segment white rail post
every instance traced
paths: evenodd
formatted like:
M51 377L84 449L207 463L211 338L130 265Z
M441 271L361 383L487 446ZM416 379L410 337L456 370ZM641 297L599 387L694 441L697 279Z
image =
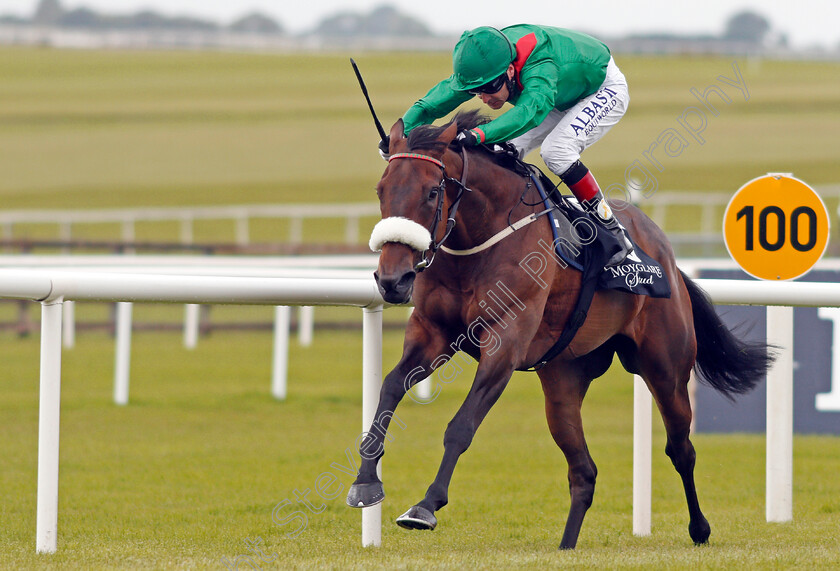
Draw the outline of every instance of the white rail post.
M708 234L715 232L715 224L720 219L714 216L717 204L710 200L703 204L701 212L701 232Z
M55 553L57 547L58 490L60 405L61 374L62 300L42 303L41 332L38 467L36 533L36 553Z
M633 534L639 536L651 535L652 462L652 398L644 381L640 376L634 374L634 411L633 434Z
M314 306L300 306L298 309L298 336L299 344L304 347L308 347L311 346L313 340L314 324Z
M236 231L235 229L236 237L236 241L237 245L245 246L249 244L250 240L249 223L249 219L247 214L244 214L236 218Z
M358 242L359 226L359 216L352 216L348 215L346 219L345 234L345 243L349 245L355 244Z
M184 347L191 350L196 348L199 336L200 314L200 310L201 306L198 304L185 304L185 310L184 333Z
M136 238L135 229L135 221L132 219L126 219L122 221L121 232L121 237L123 241L128 242L134 242Z
M664 228L665 224L667 209L667 203L659 201L655 201L653 205L653 209L651 217L660 228Z
M428 401L432 396L432 377L430 376L422 380L417 383L413 388L415 392L416 397L421 401Z
M73 348L75 345L75 303L72 301L65 301L63 304L63 313L62 330L63 344L65 348Z
M193 244L194 240L193 225L193 218L186 216L180 220L180 240L182 244Z
M117 302L116 329L116 345L115 368L114 399L116 405L128 405L129 395L130 361L131 355L132 319L133 304L128 302Z
M290 311L290 306L275 306L274 340L272 366L272 373L271 392L273 397L278 400L285 400L287 393L288 361L289 345Z
M59 223L59 237L62 242L65 242L65 245L61 248L62 253L66 254L70 252L70 247L69 243L72 238L72 223L65 221Z
M289 234L289 242L293 244L300 244L303 239L303 220L301 216L295 216L290 219Z
M429 376L415 384L412 388L414 394L421 402L428 401L432 396L432 377L430 374ZM408 312L409 317L414 310L414 307L410 307Z
M128 244L132 243L136 241L135 223L134 219L127 219L122 222L121 240ZM126 254L135 254L135 248L131 247L127 247L123 253Z
M363 361L362 365L363 383L362 431L367 431L371 429L379 399L379 394L382 382L382 306L363 309ZM381 503L376 505L362 508L362 547L381 546ZM382 478L381 459L377 469L378 477Z
M780 348L775 364L767 375L766 466L766 521L771 522L783 522L792 520L792 493L793 415L793 307L768 307L766 314L767 342Z

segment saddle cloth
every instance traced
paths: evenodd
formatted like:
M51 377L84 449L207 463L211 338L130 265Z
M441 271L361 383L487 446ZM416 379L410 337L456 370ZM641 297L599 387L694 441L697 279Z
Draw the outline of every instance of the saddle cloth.
M633 294L664 298L670 297L670 286L660 265L641 249L633 239L634 252L618 265L604 267L603 264L617 247L614 236L604 231L592 233L593 223L574 197L562 196L555 190L556 195L561 197L557 202L551 200L546 192L544 183L532 173L531 178L548 213L554 240L554 252L566 264L588 275L596 269L586 267L590 264L601 264L601 271L597 274L596 289L614 289ZM579 222L580 218L586 220L585 224ZM596 223L594 227L600 228Z
M606 267L605 263L619 246L610 232L592 232L592 223L578 203L569 197L560 196L557 205L549 199L540 180L542 173L536 176L531 172L531 178L539 192L544 206L548 212L554 240L554 251L561 260L582 272L581 290L563 331L549 350L531 366L519 370L538 370L562 352L569 344L586 319L595 291L599 289L614 289L634 294L655 297L670 297L670 287L660 265L648 255L633 241L635 252L619 265ZM590 232L586 235L578 229L589 228Z

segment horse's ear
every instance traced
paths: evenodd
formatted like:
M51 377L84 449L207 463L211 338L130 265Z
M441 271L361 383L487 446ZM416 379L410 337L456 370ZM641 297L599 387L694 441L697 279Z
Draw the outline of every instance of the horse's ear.
M391 145L393 145L397 141L405 138L404 129L404 123L401 117L393 125L390 130L389 136Z
M452 121L446 129L443 130L441 134L438 138L438 141L442 142L448 145L455 137L458 132L458 125L456 121Z

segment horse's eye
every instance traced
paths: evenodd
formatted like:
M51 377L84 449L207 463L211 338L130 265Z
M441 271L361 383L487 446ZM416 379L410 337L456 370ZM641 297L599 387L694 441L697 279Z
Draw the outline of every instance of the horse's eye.
M429 201L436 200L438 196L439 189L438 187L434 187L429 191L428 195L428 199Z

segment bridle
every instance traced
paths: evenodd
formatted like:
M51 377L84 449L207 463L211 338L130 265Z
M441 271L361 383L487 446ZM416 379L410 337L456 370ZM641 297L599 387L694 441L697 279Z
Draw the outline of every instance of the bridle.
M415 159L430 162L441 168L442 176L438 189L438 198L434 217L429 230L431 237L431 241L427 249L423 252L421 261L415 265L414 270L418 273L431 266L438 249L449 236L456 224L455 218L460 201L465 191L472 192L465 184L468 167L467 154L462 149L459 153L463 163L462 174L460 180L454 178L447 175L445 166L442 161L430 156L417 153L395 153L388 158L389 162L398 159ZM457 185L458 191L449 208L443 237L439 240L435 240L438 225L443 220L443 210L446 182L450 182Z

